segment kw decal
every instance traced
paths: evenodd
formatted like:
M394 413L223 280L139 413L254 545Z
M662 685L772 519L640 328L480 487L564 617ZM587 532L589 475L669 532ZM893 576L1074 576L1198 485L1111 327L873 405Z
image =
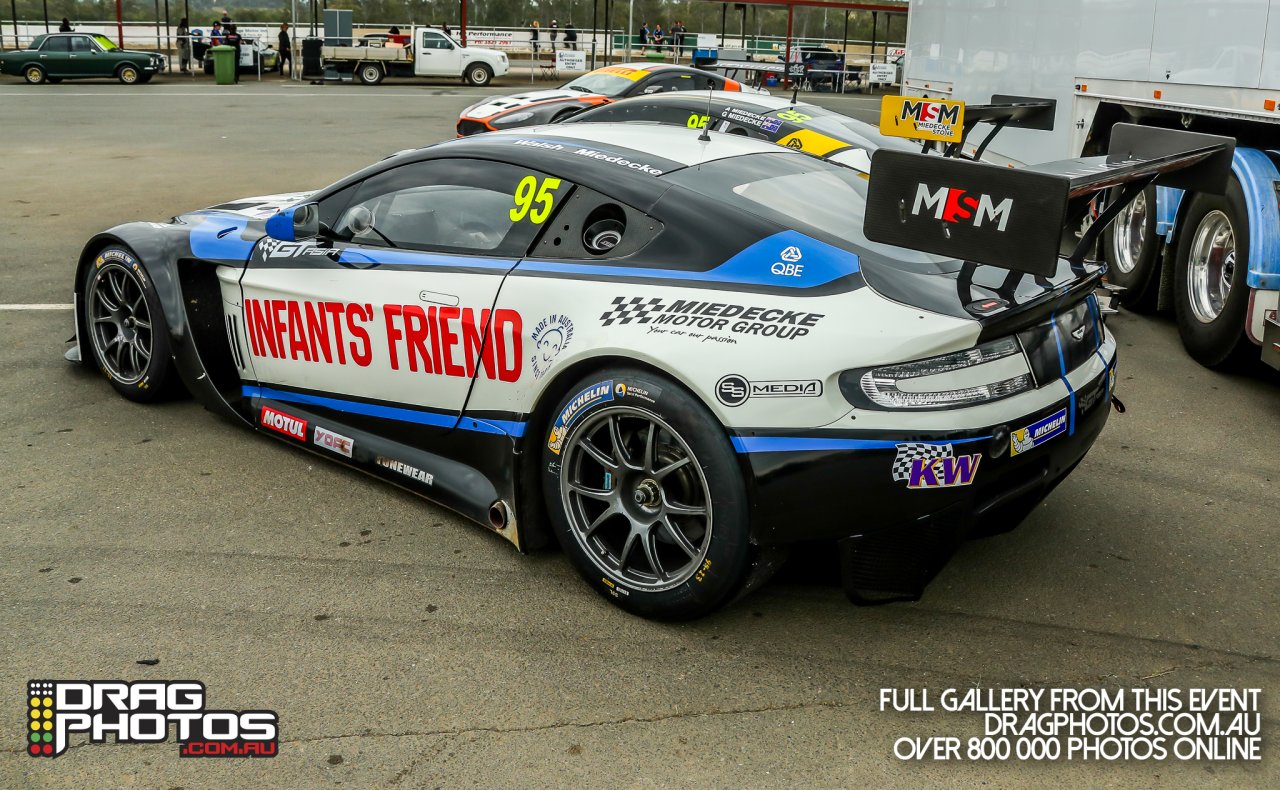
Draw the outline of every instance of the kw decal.
M955 455L951 444L935 444L919 442L897 443L895 457L891 469L892 480L906 482L909 489L926 489L968 486L974 481L981 458L981 454Z

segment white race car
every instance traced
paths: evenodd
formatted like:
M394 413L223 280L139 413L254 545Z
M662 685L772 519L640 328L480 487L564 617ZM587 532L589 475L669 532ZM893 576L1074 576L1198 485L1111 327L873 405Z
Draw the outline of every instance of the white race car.
M487 525L526 552L556 538L590 585L630 612L682 619L709 613L766 578L791 542L821 537L840 541L847 589L855 597L917 596L963 535L1011 528L1076 466L1104 426L1112 399L1116 347L1092 295L1103 269L1086 258L1093 230L1066 256L1057 251L1062 231L1098 187L1195 177L1205 190L1221 168L1218 138L1153 130L1122 159L1078 160L1032 173L903 152L877 151L871 181L852 170L759 140L670 127L584 123L479 135L396 155L311 195L251 199L174 217L169 223L129 223L94 236L84 249L75 278L77 353L126 397L147 402L183 387L207 406L293 446L379 476Z

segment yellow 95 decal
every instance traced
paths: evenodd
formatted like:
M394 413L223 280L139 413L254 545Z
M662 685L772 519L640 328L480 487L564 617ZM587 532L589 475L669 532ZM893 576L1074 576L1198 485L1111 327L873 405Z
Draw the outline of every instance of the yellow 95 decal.
M519 222L527 218L532 224L542 224L549 216L554 206L555 192L561 185L561 179L548 177L539 181L537 177L531 175L523 178L517 186L514 195L514 207L508 211L511 222Z
M687 128L706 128L710 116L697 114L696 113L690 115L687 121Z

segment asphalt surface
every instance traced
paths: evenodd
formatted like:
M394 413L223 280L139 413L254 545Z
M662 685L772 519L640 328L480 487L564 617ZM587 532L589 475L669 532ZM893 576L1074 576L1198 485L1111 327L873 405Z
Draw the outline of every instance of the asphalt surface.
M523 557L496 537L436 506L220 421L189 401L143 408L116 397L104 381L61 360L71 328L68 310L0 310L0 691L12 737L0 743L0 787L449 786L922 786L980 782L1001 785L1276 787L1280 675L1280 493L1280 383L1265 373L1229 377L1201 369L1182 352L1171 321L1120 314L1110 321L1121 342L1120 396L1126 405L1076 471L1016 532L965 545L918 603L856 609L844 600L828 551L802 551L773 583L717 616L685 625L654 624L625 615L588 590L557 551ZM392 152L448 137L457 111L488 91L408 83L344 88L248 83L228 88L174 81L130 88L104 83L36 87L0 82L4 152L0 170L0 305L68 302L75 255L91 233L128 219L154 219L243 196L318 187ZM878 711L879 688L927 687L1262 688L1262 762L903 763L891 755L898 736L978 735L982 722L971 714L897 714ZM19 723L28 678L198 679L216 708L272 708L281 718L281 756L265 761L179 760L174 746L79 745L55 761L28 759ZM876 105L863 98L823 101L869 119Z

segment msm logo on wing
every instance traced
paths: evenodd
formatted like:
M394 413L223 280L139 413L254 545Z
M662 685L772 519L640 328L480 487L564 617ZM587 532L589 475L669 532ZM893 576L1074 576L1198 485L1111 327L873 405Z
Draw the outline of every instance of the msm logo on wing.
M995 223L997 230L1004 232L1013 206L1013 198L1005 198L997 204L990 195L982 194L975 197L966 190L950 187L940 187L935 190L923 183L918 183L911 214L918 216L932 208L934 218L951 223L958 223L972 220L973 227L983 227L984 221Z
M955 125L959 123L961 105L957 103L952 103L932 101L912 101L908 99L903 101L900 112L899 119L904 121L912 120L918 123L935 123Z

